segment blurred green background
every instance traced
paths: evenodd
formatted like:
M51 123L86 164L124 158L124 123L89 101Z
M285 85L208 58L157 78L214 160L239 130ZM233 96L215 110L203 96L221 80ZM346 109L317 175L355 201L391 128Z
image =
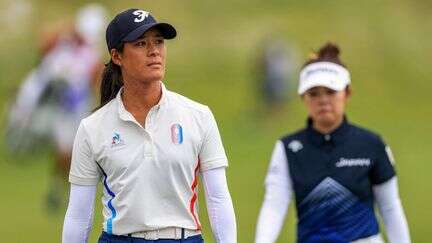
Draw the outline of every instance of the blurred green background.
M396 167L399 177L400 193L409 224L413 242L430 242L429 228L432 216L432 199L429 178L432 126L431 96L432 81L430 65L432 58L432 0L366 0L358 1L336 0L269 0L265 1L251 0L212 1L206 0L153 1L102 1L109 11L110 17L121 10L134 6L151 11L159 20L171 22L179 32L178 38L168 42L168 69L166 80L168 88L210 106L216 116L230 163L227 175L237 217L239 243L253 242L256 221L262 201L264 190L263 183L274 142L283 134L294 131L304 125L306 114L300 99L295 98L275 112L270 113L256 92L254 70L257 53L265 36L274 33L298 47L301 61L305 60L310 52L331 39L342 47L342 58L351 71L354 93L348 107L349 120L380 133L391 146L396 158ZM24 157L8 153L4 142L15 138L4 136L8 108L21 81L37 61L37 37L44 25L60 19L73 20L76 10L88 2L84 1L14 0L0 0L0 124L2 139L0 146L0 201L1 215L0 228L1 242L60 242L65 206L57 214L48 214L44 209L44 197L47 191L49 174L53 159L49 149ZM278 242L294 242L295 228L295 213L292 205ZM213 242L205 210L205 204L201 194L200 214L206 242ZM98 199L95 220L90 242L95 242L101 231L101 205Z

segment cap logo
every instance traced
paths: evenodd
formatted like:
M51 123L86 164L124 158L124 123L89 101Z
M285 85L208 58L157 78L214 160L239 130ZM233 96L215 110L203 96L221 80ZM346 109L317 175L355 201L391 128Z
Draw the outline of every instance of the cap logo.
M134 18L134 22L138 23L143 21L149 16L149 12L148 12L141 10L137 10L133 12L133 16L134 15L138 17Z

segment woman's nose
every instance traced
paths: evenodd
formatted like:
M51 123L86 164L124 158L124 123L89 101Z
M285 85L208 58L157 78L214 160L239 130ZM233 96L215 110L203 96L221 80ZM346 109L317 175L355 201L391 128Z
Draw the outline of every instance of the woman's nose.
M329 102L330 98L330 96L326 94L320 94L318 97L319 104L320 103L325 103Z
M148 43L150 44L147 44L148 55L151 56L158 55L159 53L159 51L156 45L152 43Z

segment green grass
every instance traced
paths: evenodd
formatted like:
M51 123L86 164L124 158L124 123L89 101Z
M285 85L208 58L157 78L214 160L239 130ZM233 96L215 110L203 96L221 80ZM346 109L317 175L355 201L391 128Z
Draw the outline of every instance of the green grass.
M429 177L431 152L429 137L432 133L431 95L432 83L430 64L432 53L430 27L432 23L432 5L430 1L390 0L375 0L353 1L332 0L324 1L313 0L303 1L282 0L260 1L255 0L209 1L184 0L180 1L110 1L107 5L112 14L130 6L137 6L152 11L160 20L172 22L179 31L179 37L168 44L168 69L166 83L169 88L210 106L216 116L230 162L228 177L237 217L239 242L253 242L255 225L264 192L263 183L270 154L276 139L303 126L306 114L300 99L295 98L276 114L269 114L255 92L253 70L254 62L262 40L268 33L275 33L298 47L302 61L309 52L329 40L335 41L341 45L343 59L351 70L354 92L348 107L349 120L380 133L391 146L397 160L401 196L409 223L413 242L429 242L428 227L432 215ZM0 145L0 203L3 219L0 223L1 242L60 242L64 209L58 215L47 215L43 209L43 197L46 193L52 157L47 151L24 158L7 153L3 141ZM37 34L48 22L60 19L72 20L74 11L86 1L60 1L32 0L33 10L24 17L18 18L21 28L17 30L6 27L5 18L0 18L0 101L0 127L4 127L8 106L21 80L37 61ZM295 212L291 206L286 224L279 238L279 242L293 242L295 231ZM213 242L205 211L205 204L201 194L200 201L201 216L206 242ZM95 242L100 233L101 223L100 201L98 199L95 223L91 236L91 242ZM0 9L6 9L12 1L0 0Z

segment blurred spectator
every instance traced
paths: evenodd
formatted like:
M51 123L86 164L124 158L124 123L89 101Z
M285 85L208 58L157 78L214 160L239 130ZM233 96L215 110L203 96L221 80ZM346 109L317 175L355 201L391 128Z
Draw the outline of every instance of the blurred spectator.
M16 100L11 109L7 137L14 140L8 139L8 144L13 152L26 152L35 151L49 144L55 148L55 164L47 199L48 209L56 210L61 204L63 197L66 178L69 170L71 153L74 137L80 121L91 109L92 99L92 87L97 86L97 80L102 66L100 61L99 52L97 48L98 38L104 36L99 34L105 27L105 13L102 7L92 4L81 9L78 14L76 23L68 26L62 26L62 29L51 31L42 35L39 47L41 58L37 66L32 70L24 81L18 93Z
M295 72L298 66L297 53L295 46L291 45L280 38L268 37L261 43L262 49L258 58L258 64L256 76L258 79L260 93L264 99L267 108L276 108L282 105L290 99L293 90L292 89L295 76Z

